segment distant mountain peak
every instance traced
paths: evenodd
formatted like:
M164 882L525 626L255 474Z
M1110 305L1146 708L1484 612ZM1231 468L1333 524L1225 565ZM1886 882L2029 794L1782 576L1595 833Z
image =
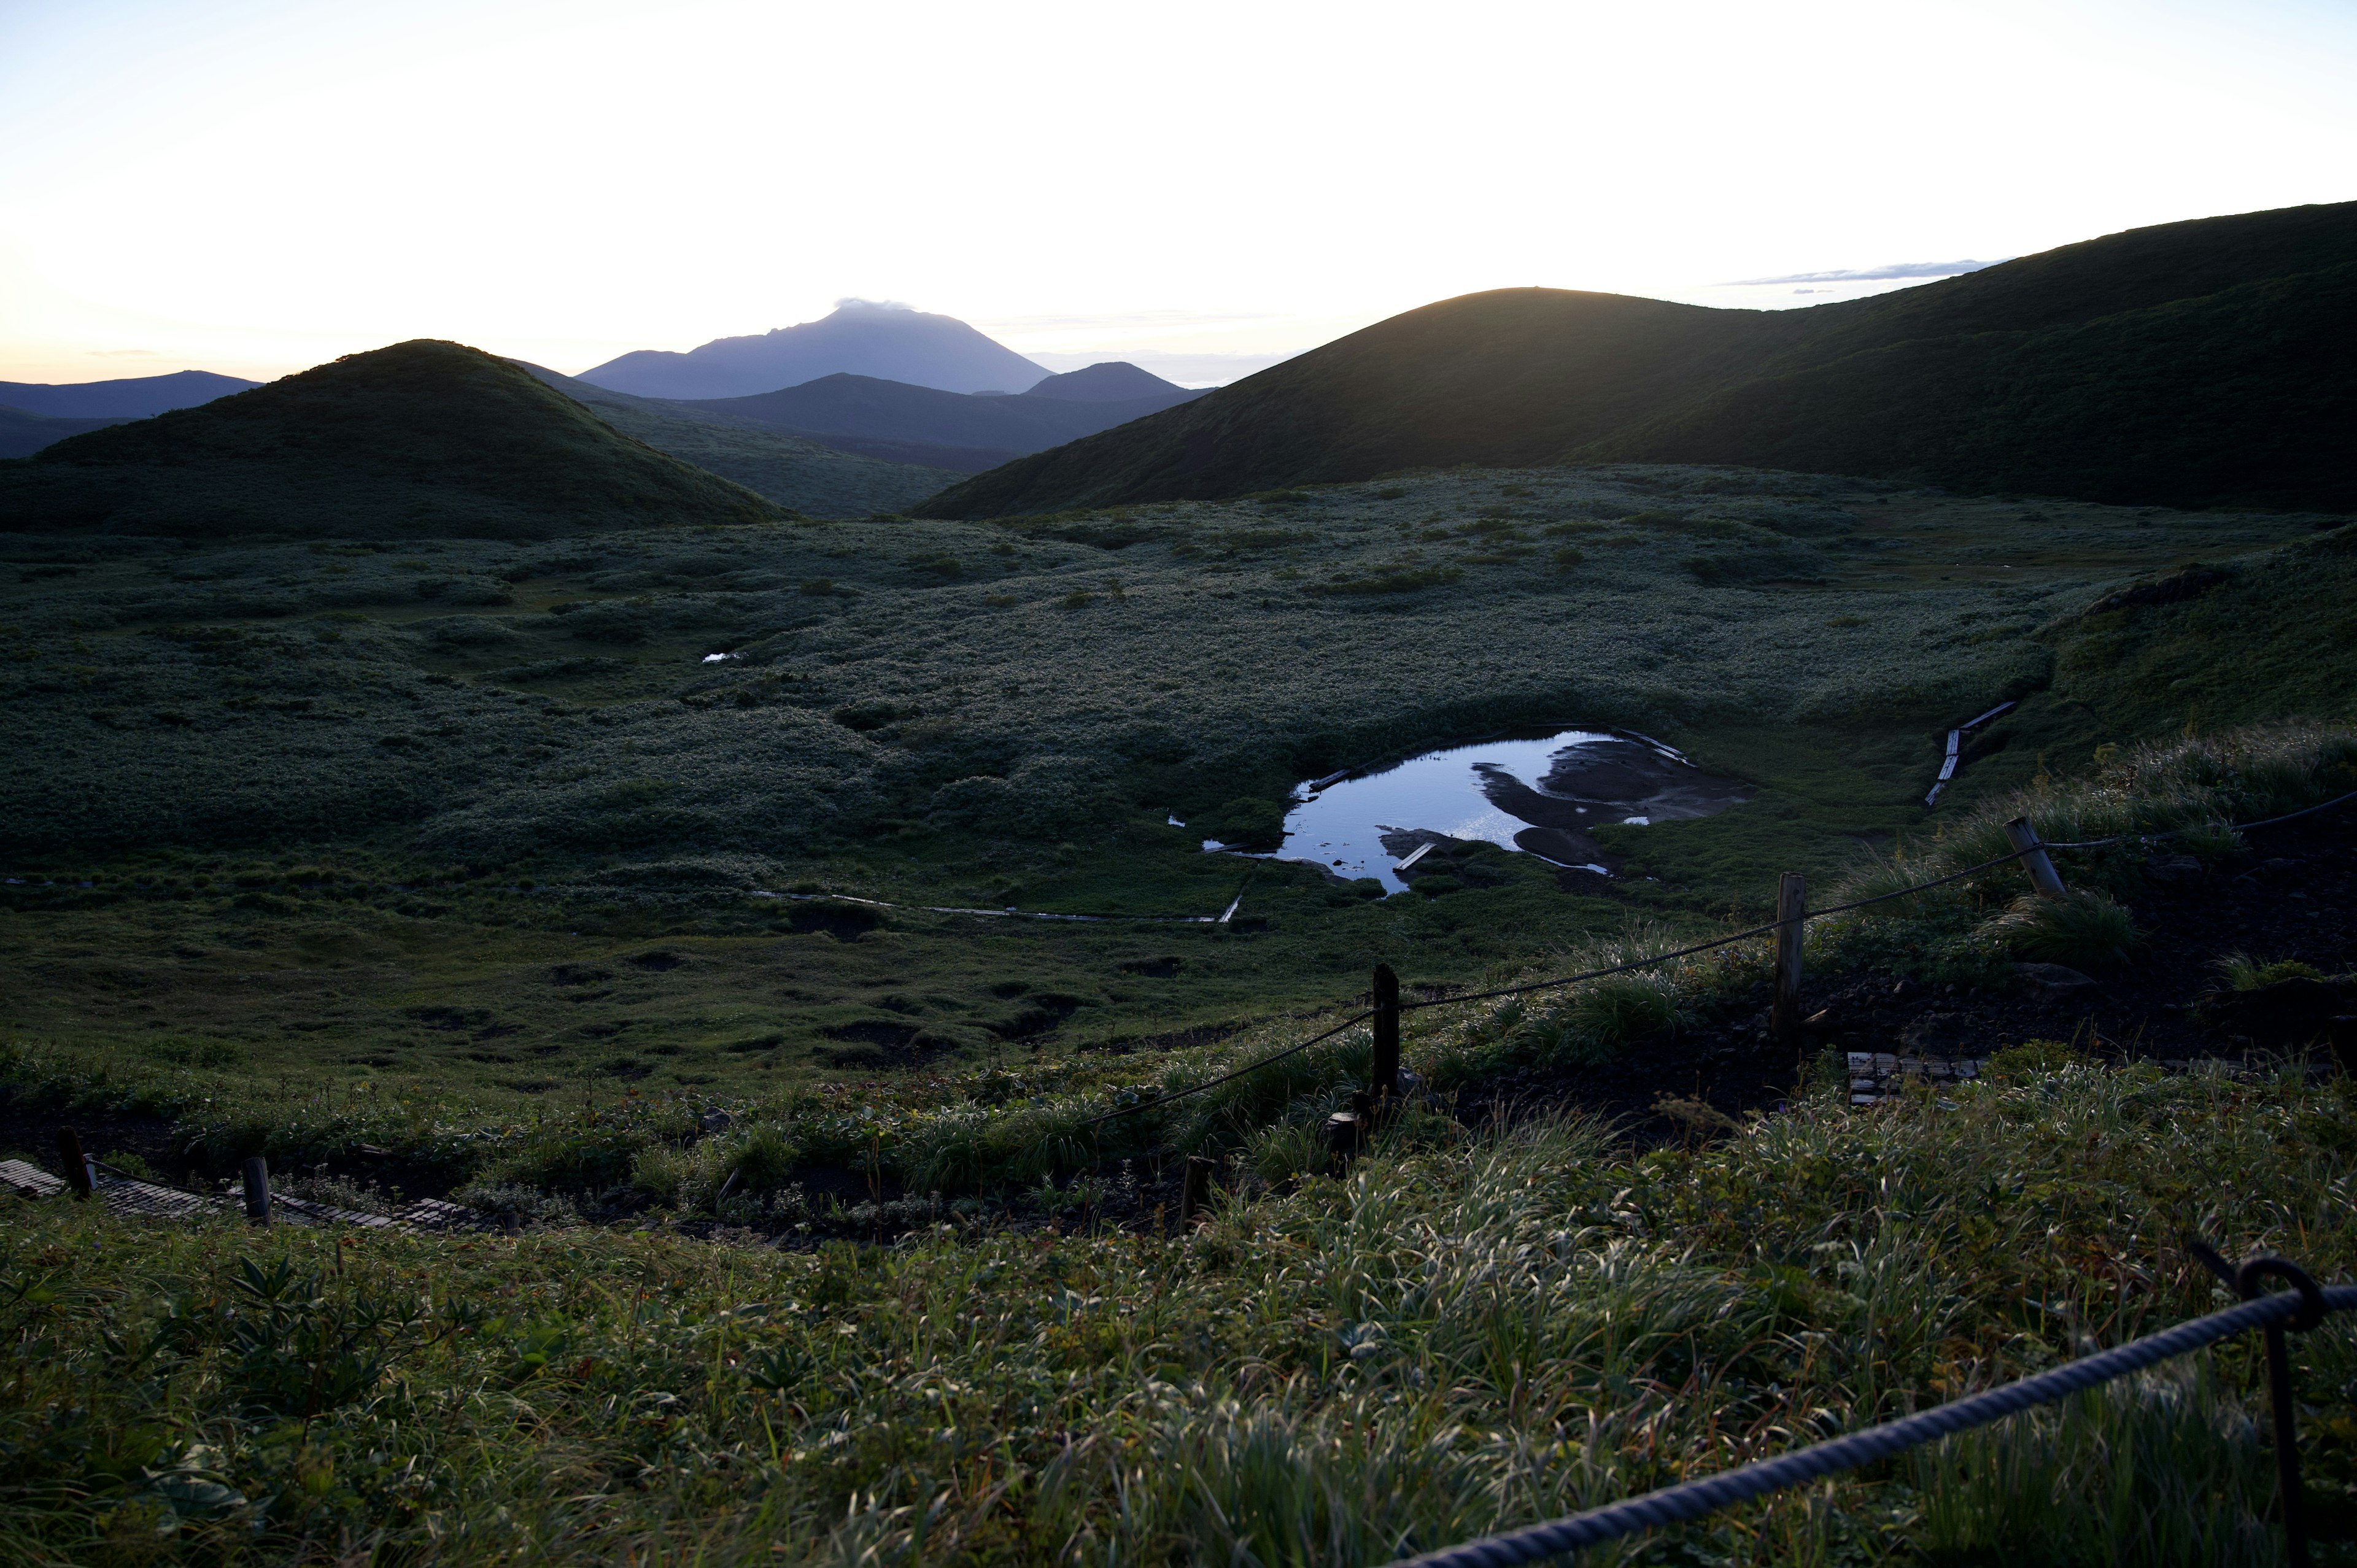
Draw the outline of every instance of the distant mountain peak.
M1075 402L1120 402L1186 392L1186 389L1126 361L1105 361L1060 375L1052 375L1030 388L1024 395Z
M261 382L200 371L183 371L166 374L61 384L0 382L0 403L48 417L79 419L143 419L180 408L195 406L258 386Z
M705 400L755 395L800 385L830 374L849 373L960 393L1027 391L1049 372L955 317L919 311L904 304L846 298L825 318L753 335L716 339L686 352L640 349L583 372L578 380L616 392L672 400Z

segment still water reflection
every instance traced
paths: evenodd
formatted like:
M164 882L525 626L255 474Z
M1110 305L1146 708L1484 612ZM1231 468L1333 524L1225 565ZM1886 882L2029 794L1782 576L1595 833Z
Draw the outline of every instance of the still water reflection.
M1609 873L1609 858L1587 830L1609 823L1648 823L1712 815L1750 797L1744 786L1701 771L1671 748L1628 732L1571 729L1485 741L1426 753L1387 768L1299 791L1307 796L1288 812L1279 858L1317 862L1344 877L1376 877L1389 892L1403 891L1415 872L1400 866L1431 843L1482 840L1559 864Z

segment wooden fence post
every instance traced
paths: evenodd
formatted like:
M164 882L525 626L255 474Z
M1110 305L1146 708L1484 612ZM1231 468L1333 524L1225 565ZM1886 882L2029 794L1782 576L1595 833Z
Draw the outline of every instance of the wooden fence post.
M250 1221L259 1225L268 1225L271 1220L271 1198L266 1161L258 1155L247 1158L243 1165L243 1192L245 1211Z
M1211 1177L1217 1163L1206 1156L1189 1155L1187 1160L1183 1177L1179 1222L1182 1232L1197 1224L1207 1209Z
M1397 1096L1400 1057L1400 993L1398 977L1388 964L1378 964L1373 972L1371 990L1373 1007L1373 1047L1369 1090L1378 1105Z
M2035 830L2025 816L2005 823L2005 832L2018 854L2039 895L2051 900L2065 900L2068 897L2067 889L2044 849Z
M86 1199L92 1196L94 1189L91 1168L75 1130L70 1127L59 1126L55 1133L64 1176L77 1199Z
M1805 880L1801 874L1787 872L1781 877L1777 914L1778 923L1771 1026L1778 1038L1787 1041L1796 1039L1800 1031L1805 904Z

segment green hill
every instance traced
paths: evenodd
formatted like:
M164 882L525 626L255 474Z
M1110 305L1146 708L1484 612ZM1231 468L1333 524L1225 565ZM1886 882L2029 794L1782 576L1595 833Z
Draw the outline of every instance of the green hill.
M1720 310L1614 295L1527 288L1467 295L1406 313L1177 409L1005 466L951 489L928 505L935 515L979 518L1161 499L1209 499L1428 467L1627 460L1716 463L1871 475L1984 491L2024 490L2123 504L2252 505L2342 510L2357 507L2357 471L2344 458L2357 401L2357 202L2190 221L2108 236L1894 295L1786 313Z
M339 360L240 395L63 440L27 458L0 464L0 530L43 532L84 530L141 534L531 538L687 522L743 523L781 515L771 501L619 434L584 407L496 357L453 343L421 339Z
M587 407L622 434L740 485L782 505L813 516L840 518L899 512L962 476L949 469L885 460L841 451L810 439L739 423L725 423L702 413L697 406L615 392L520 360L511 362Z

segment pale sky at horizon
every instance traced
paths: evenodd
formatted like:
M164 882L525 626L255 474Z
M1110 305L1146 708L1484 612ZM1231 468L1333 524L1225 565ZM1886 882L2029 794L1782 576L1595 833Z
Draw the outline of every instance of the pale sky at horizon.
M0 380L74 381L198 368L263 378L408 337L448 337L574 372L633 348L678 348L819 317L842 295L896 300L961 317L1057 369L1103 357L1242 371L1439 297L1533 283L1742 306L1803 306L1919 280L1799 277L2019 254L2144 224L2357 196L2357 5L2348 0L1920 0L1916 4L1400 5L771 5L608 0L0 1Z

